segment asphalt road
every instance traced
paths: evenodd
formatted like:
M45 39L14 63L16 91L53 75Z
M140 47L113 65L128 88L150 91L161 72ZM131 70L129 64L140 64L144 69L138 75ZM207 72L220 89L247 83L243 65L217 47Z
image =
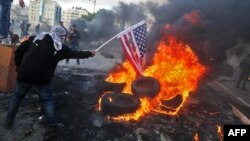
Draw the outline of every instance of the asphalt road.
M236 83L236 82L233 78L225 77L221 77L209 83L209 85L215 89L218 93L228 99L229 103L232 107L233 112L242 120L243 120L243 123L248 124L250 124L250 82L247 82L246 91L244 91L240 89L235 87Z

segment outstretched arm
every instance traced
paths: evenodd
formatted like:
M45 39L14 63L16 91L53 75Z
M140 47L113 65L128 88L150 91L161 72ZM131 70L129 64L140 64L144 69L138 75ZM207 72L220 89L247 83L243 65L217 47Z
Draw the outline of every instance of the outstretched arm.
M63 48L59 51L58 50L57 56L60 58L58 58L59 60L66 59L66 58L71 59L82 58L82 59L91 57L95 56L96 52L94 51L77 51L73 50L70 48L64 45L63 44Z

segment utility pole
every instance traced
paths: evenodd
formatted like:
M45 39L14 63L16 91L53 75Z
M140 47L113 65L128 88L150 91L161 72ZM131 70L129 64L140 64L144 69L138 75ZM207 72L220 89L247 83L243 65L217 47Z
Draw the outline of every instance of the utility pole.
M95 4L94 5L93 13L95 13L96 0L88 0L91 1Z

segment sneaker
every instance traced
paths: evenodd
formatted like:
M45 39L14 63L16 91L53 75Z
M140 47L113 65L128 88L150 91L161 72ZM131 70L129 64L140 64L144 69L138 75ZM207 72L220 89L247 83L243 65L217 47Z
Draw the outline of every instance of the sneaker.
M38 123L43 124L45 124L46 123L45 116L39 116L38 119Z
M5 38L3 39L2 40L2 44L5 45L11 45L11 40L9 38Z

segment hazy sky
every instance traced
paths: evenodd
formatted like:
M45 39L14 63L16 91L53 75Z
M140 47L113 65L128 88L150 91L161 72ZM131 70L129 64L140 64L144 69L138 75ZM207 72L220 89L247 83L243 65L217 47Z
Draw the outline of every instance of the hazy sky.
M66 8L70 8L74 6L80 6L85 8L91 11L93 10L93 0L55 0L59 2L61 6L65 9ZM116 5L120 1L127 3L132 3L130 2L137 3L138 3L142 1L168 1L166 0L96 0L96 9L103 8L110 8ZM27 5L28 5L30 0L24 0L26 4ZM14 0L15 5L19 0Z

